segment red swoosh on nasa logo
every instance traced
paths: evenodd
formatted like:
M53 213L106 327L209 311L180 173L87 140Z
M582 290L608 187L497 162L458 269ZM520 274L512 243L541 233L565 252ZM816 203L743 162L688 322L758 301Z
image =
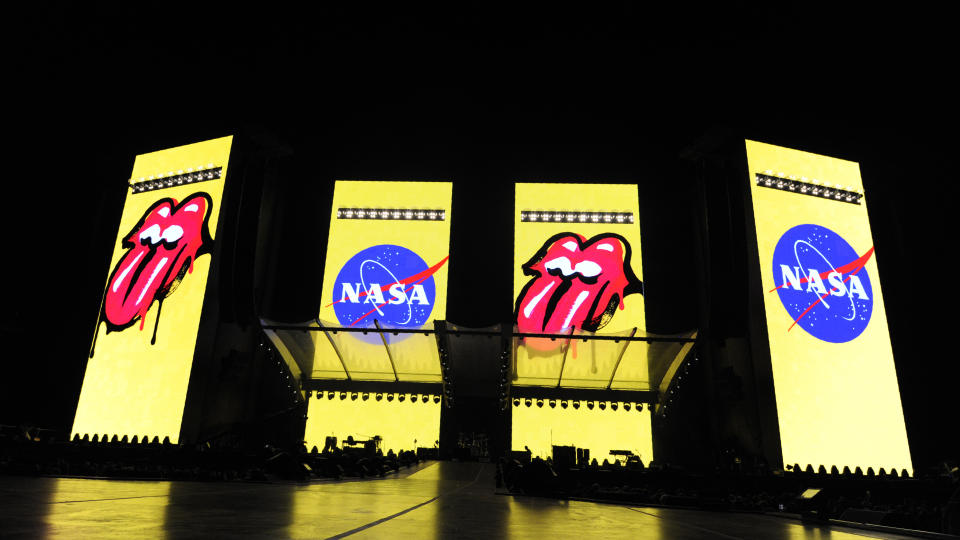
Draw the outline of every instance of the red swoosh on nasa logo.
M874 247L871 247L864 255L847 264L835 269L838 272L842 274L852 273L856 273L859 269L863 267L872 255L874 251ZM828 279L829 274L835 270L829 270L819 274L819 277L823 280ZM807 283L810 279L809 276L799 279L799 284ZM767 292L773 292L788 284L786 282L780 286L776 287Z
M862 269L873 252L873 248L871 248L865 255L859 258L851 264L856 263L860 265L850 270L850 264L843 266L845 270L837 269L838 272L845 273L849 272L849 275L842 281L845 283L850 280L851 277L856 274ZM797 317L787 330L790 331L805 315L834 291L839 290L835 287L834 287L821 296ZM826 279L825 274L830 274L827 272L821 275L822 279Z
M424 281L438 271L449 259L449 255L431 267L416 274L381 287L382 290L387 290L394 285L398 284L406 286L411 285ZM369 294L369 291L362 291L358 293L358 297L363 297ZM326 308L343 301L343 299L327 304ZM354 324L364 317L371 313L368 313L353 323ZM408 287L405 292L410 290ZM380 307L387 304L382 304Z

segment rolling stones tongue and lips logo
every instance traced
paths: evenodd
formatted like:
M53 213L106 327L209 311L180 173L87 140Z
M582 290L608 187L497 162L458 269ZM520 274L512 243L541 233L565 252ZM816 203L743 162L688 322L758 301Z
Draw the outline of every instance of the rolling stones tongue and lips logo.
M208 222L212 199L207 193L197 192L179 203L171 198L161 199L152 205L120 244L127 250L111 273L107 286L101 318L107 325L107 332L124 330L140 319L140 331L144 326L144 318L154 300L161 302L173 292L187 273L191 272L196 257L210 251L212 244L208 228ZM156 324L151 343L156 341Z
M609 323L618 308L623 310L623 298L634 293L643 293L643 284L635 275L630 265L631 247L625 238L612 232L597 235L587 240L583 235L567 232L550 237L530 260L522 266L525 274L534 277L522 290L516 302L515 316L520 332L559 334L574 328L594 332Z

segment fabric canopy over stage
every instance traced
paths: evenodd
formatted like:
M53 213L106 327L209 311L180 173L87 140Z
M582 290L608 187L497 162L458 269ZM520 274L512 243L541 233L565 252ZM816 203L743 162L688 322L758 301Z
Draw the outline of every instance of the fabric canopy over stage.
M652 402L665 391L680 366L690 355L696 340L697 331L671 335L659 335L632 329L614 333L579 332L559 335L522 333L513 328L506 331L498 326L481 329L462 328L438 320L434 327L415 330L387 327L377 322L373 327L361 328L342 327L319 319L291 324L261 319L262 328L302 388L308 389L323 381L440 384L444 382L445 356L485 354L494 359L498 354L509 359L510 384L519 390L528 388L533 392L545 389L643 392L647 394L645 401ZM319 344L324 341L330 343L335 355L324 354Z

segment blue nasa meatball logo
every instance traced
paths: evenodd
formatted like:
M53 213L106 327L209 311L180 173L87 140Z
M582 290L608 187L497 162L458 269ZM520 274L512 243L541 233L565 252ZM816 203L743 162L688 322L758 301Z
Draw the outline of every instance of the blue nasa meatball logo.
M367 248L354 255L341 269L335 281L332 300L336 319L345 327L373 327L375 319L384 328L420 328L429 320L436 298L436 288L433 274L439 266L432 268L416 253L402 246L386 244Z
M791 228L782 235L774 251L772 265L773 279L777 287L769 292L775 292L793 321L788 330L798 326L817 339L832 343L848 342L858 337L867 328L873 309L873 292L870 279L864 266L873 253L873 247L860 256L838 233L820 225L804 224Z

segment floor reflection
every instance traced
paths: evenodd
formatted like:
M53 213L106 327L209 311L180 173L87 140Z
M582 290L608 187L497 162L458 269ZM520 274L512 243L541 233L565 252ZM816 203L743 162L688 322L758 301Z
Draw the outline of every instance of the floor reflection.
M210 482L173 482L171 486L168 502L163 520L166 537L171 539L223 537L266 537L281 538L292 521L292 506L296 486L285 484L265 484Z
M440 463L431 462L412 470L401 470L400 474L380 479L322 483L296 487L293 502L293 517L285 535L290 538L317 538L335 536L354 531L356 535L373 528L380 532L381 525L370 525L373 523L429 501L439 494L442 480L438 472Z
M679 540L704 538L794 540L874 538L903 538L896 535L848 529L810 526L776 516L621 506L533 497L515 497L495 494L493 464L432 462L380 479L331 481L308 484L266 484L211 482L158 482L62 478L0 477L0 537L7 538L197 538L220 537L270 538L514 538L581 539L588 538L658 540Z

